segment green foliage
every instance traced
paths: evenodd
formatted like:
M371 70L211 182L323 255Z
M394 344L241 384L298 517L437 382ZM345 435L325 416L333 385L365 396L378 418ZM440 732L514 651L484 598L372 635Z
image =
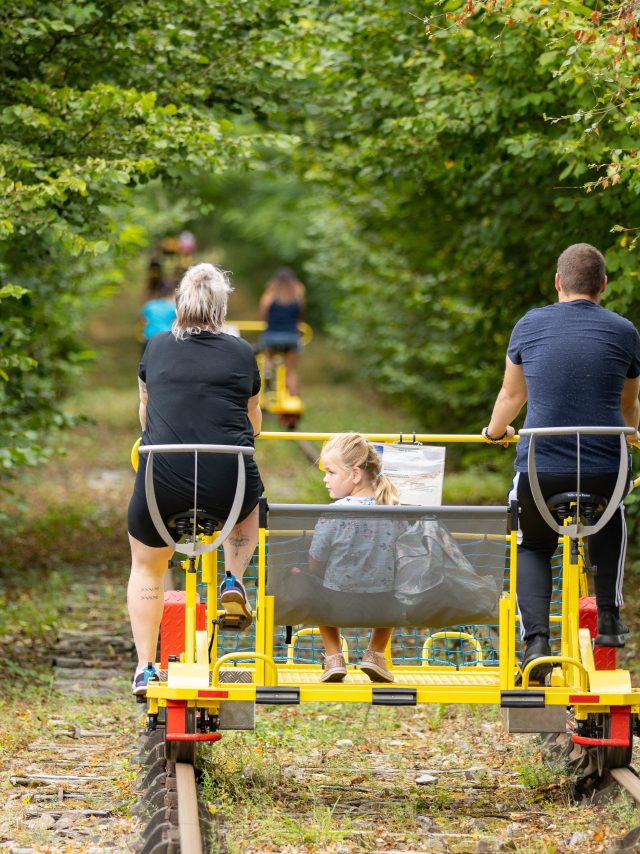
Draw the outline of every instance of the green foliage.
M93 304L119 283L125 261L148 242L148 225L125 207L133 201L133 190L156 177L175 182L186 170L217 172L249 162L264 145L288 147L289 138L237 121L237 116L270 108L284 69L269 60L288 20L288 4L267 2L241 3L231 14L226 2L140 2L68 3L7 0L0 11L0 338L3 347L0 368L0 466L5 470L41 459L49 430L70 423L60 405L79 368L90 358L82 342L82 326Z
M61 397L86 358L79 331L93 300L117 284L123 261L147 242L154 223L125 206L140 203L139 188L162 179L168 200L201 224L202 232L247 246L246 269L257 282L257 268L286 260L300 270L310 290L311 320L326 323L340 345L359 355L374 383L413 410L423 429L460 432L480 429L497 391L510 328L525 310L553 299L554 259L569 242L590 241L606 251L611 280L606 305L633 317L639 308L635 263L640 219L638 133L638 0L598 3L510 0L430 0L421 5L422 19L408 13L404 0L349 0L333 5L320 0L243 0L233 5L217 0L111 0L98 4L7 0L0 11L0 301L2 438L0 460L5 468L40 455L47 426L63 421ZM182 181L190 196L186 206L178 188Z
M487 0L473 3L437 0L424 4L424 19L408 14L402 1L346 0L338 6L316 2L290 5L289 24L300 39L279 45L279 59L291 78L281 84L278 107L267 117L267 126L300 140L289 160L267 146L253 166L261 172L207 184L203 194L213 206L212 220L219 236L246 246L259 259L285 258L301 268L311 294L312 322L326 324L342 347L358 355L373 383L411 408L426 430L476 431L485 422L500 380L509 331L528 308L553 300L554 259L569 242L590 241L605 250L611 279L606 306L633 315L637 309L635 255L640 213L635 75L638 69L636 3L576 3Z
M402 3L344 3L339 14L319 14L312 32L320 32L322 64L314 66L319 88L332 95L319 100L310 119L306 179L322 185L334 202L315 223L316 251L307 268L315 275L329 276L340 296L337 334L343 345L359 352L379 386L409 402L430 429L478 430L497 391L509 332L515 320L531 306L553 300L554 259L570 242L591 241L606 250L613 280L607 306L629 312L636 309L633 240L611 231L616 222L635 223L640 217L634 135L623 135L636 116L634 88L623 90L638 62L634 41L621 59L611 40L638 36L622 12L629 4L607 4L607 19L581 4L548 3L536 6L517 0L501 3L431 3L427 24L408 17Z

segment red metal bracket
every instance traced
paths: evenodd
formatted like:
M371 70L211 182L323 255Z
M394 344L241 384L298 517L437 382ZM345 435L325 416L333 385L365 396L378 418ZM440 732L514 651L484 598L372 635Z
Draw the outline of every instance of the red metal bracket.
M578 744L588 746L629 747L629 730L630 706L611 706L611 737L607 738L593 738L572 734L572 741Z
M186 733L186 722L187 700L167 700L167 732L165 736L165 741L206 742L213 742L218 741L222 738L222 734L218 732L212 733Z
M168 733L164 736L166 741L195 742L214 742L219 741L222 737L222 733L218 732L212 733Z

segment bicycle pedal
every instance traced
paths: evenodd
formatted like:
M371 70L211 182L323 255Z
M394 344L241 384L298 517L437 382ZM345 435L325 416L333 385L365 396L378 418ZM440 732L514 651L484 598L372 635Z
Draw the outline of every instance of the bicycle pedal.
M244 615L228 614L224 614L219 617L217 621L218 626L220 630L243 631L249 623L248 619Z

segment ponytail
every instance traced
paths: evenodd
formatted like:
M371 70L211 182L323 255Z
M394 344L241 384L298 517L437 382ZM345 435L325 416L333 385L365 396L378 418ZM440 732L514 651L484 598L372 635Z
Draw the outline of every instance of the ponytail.
M394 483L385 475L379 473L374 481L374 492L376 504L381 505L396 505L400 503L398 490Z

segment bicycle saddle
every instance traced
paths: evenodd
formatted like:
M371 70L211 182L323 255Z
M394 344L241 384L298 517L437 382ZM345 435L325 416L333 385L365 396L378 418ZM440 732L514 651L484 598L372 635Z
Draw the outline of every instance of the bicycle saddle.
M602 515L608 504L608 498L591 493L571 491L554 494L546 499L546 505L554 516L561 521L574 515L574 510L570 507L579 501L580 516L589 521L595 521Z
M169 529L175 529L177 533L180 537L193 535L193 527L194 509L173 514L166 519L166 524ZM197 533L207 536L211 536L216 531L220 529L222 524L221 521L205 511L200 509L195 510Z

